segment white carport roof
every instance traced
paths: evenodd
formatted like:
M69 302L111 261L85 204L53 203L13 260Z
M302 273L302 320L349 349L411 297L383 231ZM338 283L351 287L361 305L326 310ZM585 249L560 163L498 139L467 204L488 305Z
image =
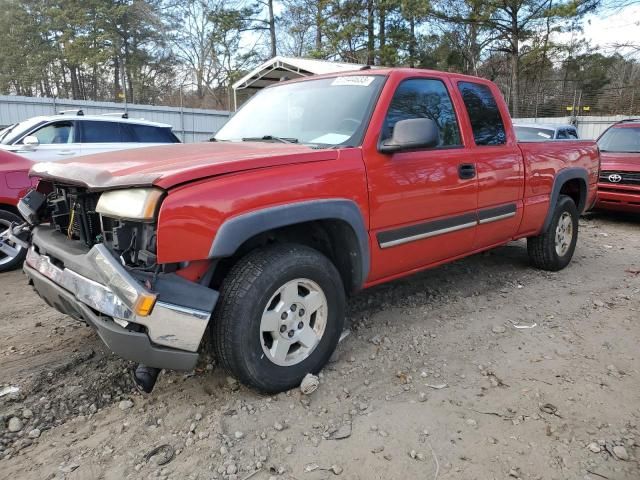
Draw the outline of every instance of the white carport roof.
M285 77L292 79L306 76L345 71L356 70L364 66L360 64L334 62L322 60L277 56L260 65L232 85L234 92L234 104L237 100L236 91L245 89L258 90L280 81Z

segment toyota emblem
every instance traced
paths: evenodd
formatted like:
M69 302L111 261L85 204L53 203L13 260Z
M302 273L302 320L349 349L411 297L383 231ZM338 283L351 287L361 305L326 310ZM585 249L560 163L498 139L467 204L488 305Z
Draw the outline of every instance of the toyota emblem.
M622 176L618 174L612 174L608 176L608 180L613 183L617 183L621 182L622 178Z

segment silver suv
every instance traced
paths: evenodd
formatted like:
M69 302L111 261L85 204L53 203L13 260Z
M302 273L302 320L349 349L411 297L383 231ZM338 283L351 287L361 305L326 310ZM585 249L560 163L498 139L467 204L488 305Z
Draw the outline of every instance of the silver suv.
M13 152L36 162L53 161L76 156L140 147L181 142L173 132L171 125L135 119L129 119L127 114L107 115L86 115L80 110L62 112L60 115L34 117L10 126L0 132L0 149Z

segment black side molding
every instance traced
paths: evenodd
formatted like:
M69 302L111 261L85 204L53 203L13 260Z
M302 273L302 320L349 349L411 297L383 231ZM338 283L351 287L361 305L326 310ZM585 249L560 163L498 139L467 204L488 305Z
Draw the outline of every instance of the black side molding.
M477 217L475 213L468 213L447 218L403 227L378 233L376 237L381 248L387 248L455 231L477 226Z
M509 204L491 208L479 210L478 215L478 220L480 224L487 223L494 221L500 220L514 216L517 212L517 206L514 202L513 204Z
M381 248L387 248L411 242L468 228L474 227L480 224L488 223L507 219L515 216L517 212L517 203L513 203L489 208L480 210L476 213L468 213L437 220L425 222L395 229L388 230L377 234L377 239Z

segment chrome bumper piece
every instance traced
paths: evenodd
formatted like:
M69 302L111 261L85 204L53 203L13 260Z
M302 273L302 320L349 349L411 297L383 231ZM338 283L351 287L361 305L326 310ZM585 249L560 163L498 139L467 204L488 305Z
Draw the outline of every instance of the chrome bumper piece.
M197 351L211 316L211 312L193 309L160 301L157 301L150 315L144 317L136 315L129 307L126 302L108 287L85 277L69 269L55 266L48 256L39 254L32 246L27 253L26 264L56 284L73 294L78 301L107 316L112 317L115 322L124 327L130 322L145 326L151 341L155 344L193 352ZM123 268L117 279L121 290L124 285L132 289L138 289L142 287ZM102 256L106 253L95 246L89 253L90 257Z

